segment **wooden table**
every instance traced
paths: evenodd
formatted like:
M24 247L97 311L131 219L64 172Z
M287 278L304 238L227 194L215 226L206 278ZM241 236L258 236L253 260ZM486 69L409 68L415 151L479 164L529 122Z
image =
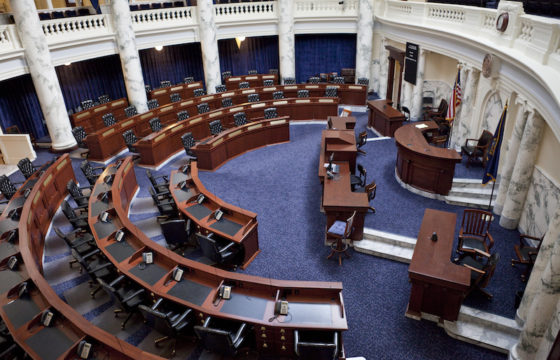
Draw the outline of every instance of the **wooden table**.
M368 126L375 128L381 135L393 137L395 132L402 124L405 119L405 115L392 107L387 100L383 99L368 101L367 105L370 111L368 117Z
M395 140L397 148L396 173L403 182L421 190L443 195L447 195L451 189L454 175L455 164L461 162L461 156L454 150L445 148L441 148L429 145L423 133L433 133L439 131L436 122L430 121L404 125L395 132Z
M337 116L329 116L327 120L327 121L332 123L332 125L331 129L346 130L352 130L355 128L356 122L356 118L353 116L347 116L343 117Z
M456 221L456 214L432 209L426 209L409 268L409 277L412 285L410 298L406 312L406 316L419 320L424 312L440 317L440 321L444 320L453 321L457 320L462 301L466 294L470 285L470 269L453 263L449 260L453 251L453 244ZM437 235L437 241L432 241L431 238L434 231Z

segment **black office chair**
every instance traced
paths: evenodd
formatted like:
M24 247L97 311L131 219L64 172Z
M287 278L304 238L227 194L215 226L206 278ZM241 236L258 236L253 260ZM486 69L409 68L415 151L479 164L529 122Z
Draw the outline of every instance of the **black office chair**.
M267 79L263 81L263 86L266 87L274 86L274 81L270 79Z
M75 229L68 233L63 233L57 226L53 226L54 230L58 237L64 240L64 241L71 250L75 250L78 254L83 255L89 253L97 248L94 237L91 233L86 232L81 229ZM72 267L72 264L78 261L75 259L69 262L70 267Z
M170 101L173 103L178 102L182 100L180 94L178 93L171 93L170 96Z
M210 111L210 107L209 107L208 103L201 103L197 105L197 109L199 114L201 114L206 113Z
M169 194L169 181L167 176L165 175L154 176L148 168L146 171L146 175L155 191L158 196L164 194ZM158 180L163 180L162 182L158 182Z
M221 84L220 85L216 85L215 88L216 93L221 93L227 91L227 89L225 85Z
M65 200L62 200L62 211L67 219L72 225L76 229L81 229L89 232L89 225L87 220L88 218L87 212L85 213L80 212L78 215L73 207Z
M161 130L162 129L162 125L160 119L157 117L156 117L149 120L149 125L152 132L157 132Z
M233 115L234 119L234 124L237 126L241 126L247 124L247 118L245 112L238 112Z
M339 351L339 337L338 332L307 330L308 331L298 330L294 330L294 334L295 354L301 359L328 360L332 360L337 358Z
M239 89L245 89L250 87L249 84L249 82L245 82L247 81L243 82L239 82Z
M103 172L105 168L103 167L93 167L89 161L85 160L80 164L80 168L83 173L88 181L90 185L95 185L96 181L102 171Z
M344 77L340 76L336 76L336 78L335 76L332 82L335 84L344 84Z
M264 111L264 118L266 119L270 119L277 118L278 116L278 115L276 107L272 107L270 108L266 108Z
M198 89L194 89L193 92L194 97L198 97L206 95L206 93L203 88L196 88Z
M130 105L124 109L125 114L127 118L138 114L136 107L134 105Z
M260 100L260 98L258 94L254 93L253 94L249 94L248 97L248 102L259 102Z
M318 84L320 80L320 79L321 78L313 76L315 77L311 77L308 79L308 83L311 84Z
M365 168L360 164L357 165L358 175L356 175L352 174L350 178L352 191L354 191L356 187L357 186L362 188L365 187L367 179L367 172Z
M81 105L84 111L85 110L92 108L94 105L94 104L93 100L89 99L87 100L81 101Z
M85 140L87 136L86 132L82 126L79 126L72 129L72 133L77 143L78 147L85 149L87 149L88 148L86 143ZM89 151L81 152L81 156L87 158Z
M150 99L152 100L148 100L147 105L149 110L155 109L155 108L159 107L159 103L157 99Z
M111 100L109 96L110 95L105 94L98 96L98 100L100 104L104 104L110 102Z
M482 292L489 300L494 296L485 289L493 275L500 257L499 253L495 253L488 257L484 257L477 259L469 255L459 259L458 264L465 266L471 270L471 276L470 287L467 295L476 290Z
M37 171L33 165L29 158L23 158L18 161L17 166L21 173L24 175L25 179L29 178Z
M292 85L296 84L296 79L292 77L287 77L283 78L283 81L284 85Z
M189 84L194 83L194 77L190 76L184 78L184 82L185 84Z
M126 278L123 274L110 283L106 283L102 278L96 278L101 287L119 304L120 308L114 310L116 317L119 313L124 312L128 314L124 321L120 324L123 330L130 318L138 311L138 307L144 300L144 289L139 289L124 283Z
M107 113L102 116L102 119L105 127L108 127L114 125L116 122L116 120L113 114L111 113Z
M194 146L196 142L192 134L192 132L189 132L182 135L181 140L184 148L187 155L195 158L196 156L192 150L190 149Z
M222 81L224 81L228 78L232 76L232 72L230 71L225 71L221 73L222 77Z
M200 340L202 344L207 350L227 356L235 356L248 334L249 328L246 323L241 323L215 318L208 316L202 326L198 325L194 327L195 333Z
M185 120L189 118L189 115L187 110L182 110L177 113L177 121L180 121Z
M364 132L359 133L358 137L356 140L356 145L358 153L365 155L366 155L366 152L360 148L363 147L367 142L367 130L362 131Z
M95 248L91 251L85 254L80 254L75 248L71 248L71 253L75 261L81 265L80 272L81 273L85 271L90 278L89 284L92 289L89 295L93 298L95 295L101 288L99 284L95 287L93 286L97 279L102 279L105 281L115 280L116 269L113 263L104 256L99 248Z
M215 238L214 234L203 235L200 233L196 233L197 240L205 257L218 264L231 264L236 265L235 262L239 253L239 247L233 242L223 239Z
M160 81L160 88L170 87L172 84L170 83L172 82L167 80L165 81Z
M125 143L130 152L136 153L137 151L134 145L138 140L133 130L131 129L126 131L122 134Z
M85 194L81 191L84 189L90 189L91 191L91 187L79 187L73 179L70 179L67 183L66 188L69 193L78 206L78 208L88 208L89 196L83 195Z
M211 121L209 124L210 131L212 135L217 135L223 131L224 131L224 129L220 120L218 118L217 120Z
M273 98L274 100L279 99L284 99L285 97L283 91L277 91L273 92Z
M357 84L360 85L370 86L369 85L369 79L367 78L358 78L357 80Z
M146 94L148 94L152 91L152 87L151 86L146 84L145 87Z
M191 219L168 219L160 222L159 224L161 228L164 237L169 247L174 251L178 251L178 250L190 245L190 241L189 240L192 234L193 223L192 223Z
M273 75L277 75L279 74L279 70L277 69L269 69L269 74Z
M175 356L175 350L177 338L187 332L194 321L194 313L192 309L188 308L183 308L178 311L174 311L169 308L165 308L162 297L160 298L150 307L142 304L138 306L138 310L142 315L146 324L165 336L154 339L154 344L157 346L163 342L170 339L172 340L171 351L171 356Z
M223 108L224 107L229 107L233 106L232 98L222 98L221 103Z
M325 90L325 97L337 97L337 88L332 86L327 86Z
M297 91L297 97L300 98L308 98L309 96L309 90L305 89L302 89Z
M160 194L158 195L152 187L148 188L148 189L151 196L161 216L170 217L177 216L177 208L175 203L172 198Z
M250 69L252 70L248 70L248 75L254 75L258 74L258 71L255 69Z

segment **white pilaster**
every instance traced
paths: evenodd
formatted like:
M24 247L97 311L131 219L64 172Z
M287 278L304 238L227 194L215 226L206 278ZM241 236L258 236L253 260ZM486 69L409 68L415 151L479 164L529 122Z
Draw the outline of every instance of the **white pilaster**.
M122 70L128 97L129 103L135 106L139 113L148 111L147 104L147 99L141 65L135 39L135 34L132 25L132 21L128 1L126 0L112 0L111 4L112 18L117 40L119 56L121 61Z
M50 54L46 38L39 21L35 4L33 0L11 0L10 3L18 31L24 50L26 60L29 70L40 104L43 113L54 150L62 150L74 147L76 142L71 132L71 128L60 86Z
M380 60L379 83L379 90L378 94L381 99L385 99L387 90L388 69L389 63L389 52L385 49L386 44L386 40L383 38L380 45Z
M198 0L197 5L202 56L206 87L208 95L214 93L217 85L221 85L221 75L218 49L216 33L216 28L214 14L214 9L212 0Z
M414 120L420 120L423 115L423 84L424 78L425 64L426 50L420 48L418 55L417 71L416 84L413 88L412 100L411 117Z
M278 0L278 25L279 61L280 75L282 79L288 77L295 78L295 41L293 17L293 0Z
M373 34L373 5L371 0L359 0L358 26L356 50L356 72L355 74L356 82L358 78L364 78L371 79L370 66L372 56Z

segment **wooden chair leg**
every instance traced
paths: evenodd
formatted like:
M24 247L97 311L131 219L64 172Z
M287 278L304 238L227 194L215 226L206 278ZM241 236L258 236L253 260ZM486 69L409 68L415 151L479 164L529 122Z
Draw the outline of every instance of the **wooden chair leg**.
M374 213L376 213L376 211L374 207L369 207L370 210Z

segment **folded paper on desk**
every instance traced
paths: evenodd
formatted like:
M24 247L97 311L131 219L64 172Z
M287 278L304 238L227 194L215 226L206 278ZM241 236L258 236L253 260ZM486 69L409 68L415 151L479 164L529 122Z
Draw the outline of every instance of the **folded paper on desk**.
M339 165L335 164L332 164L331 167L332 167L331 170L332 173L339 173ZM324 167L328 169L329 167L329 163L324 163Z
M417 125L414 126L420 129L426 128L429 127L425 124L419 124Z

